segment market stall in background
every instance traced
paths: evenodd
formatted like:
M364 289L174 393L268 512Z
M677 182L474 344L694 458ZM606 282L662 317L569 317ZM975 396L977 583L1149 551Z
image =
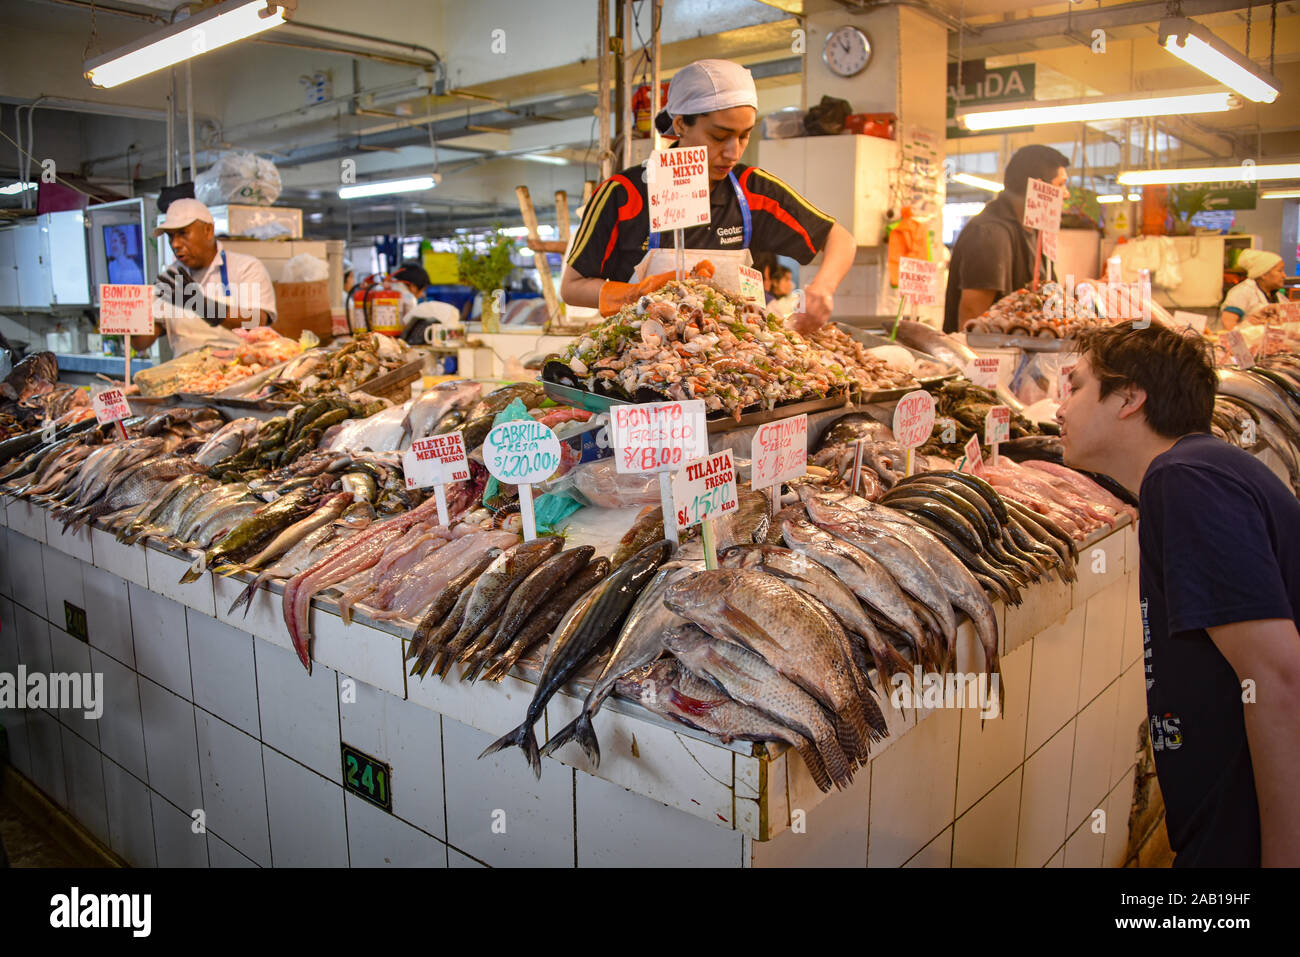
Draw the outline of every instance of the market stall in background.
M409 31L384 39L347 3L276 4L264 32L171 69L87 88L80 59L37 103L31 56L13 58L33 78L16 113L20 162L0 220L0 670L103 675L102 717L41 702L0 710L12 768L34 796L73 817L117 860L136 866L583 865L1120 866L1137 859L1150 831L1135 498L1111 478L1067 468L1055 419L1081 332L1123 321L1160 322L1213 343L1220 374L1214 433L1258 456L1300 495L1300 301L1293 302L1298 202L1269 194L1300 178L1273 89L1243 134L1235 101L1217 143L1183 107L1160 115L1115 109L1167 69L1187 88L1211 82L1156 41L1179 28L1134 12L1088 55L1125 68L1076 65L1063 19L889 5L864 13L833 4L728 3L708 21L659 3L569 4L526 41L516 28L490 33L507 5L411 5ZM808 238L806 261L749 247L675 250L685 232L654 228L631 293L599 310L563 302L564 270L600 218L607 176L671 154L654 120L684 66L715 55L743 62L755 81L758 124L740 156L813 213L748 192L744 214L782 215ZM274 283L273 322L231 329L227 340L173 355L165 337L133 356L129 340L155 330L155 275L190 276L165 219L170 202L204 202L219 249L256 258ZM942 333L949 245L1021 145L1052 142L1069 160L1066 191L1035 179L1018 228L1032 246L1032 278ZM804 224L819 216L848 231L854 248L825 326L801 327L805 291L822 265ZM62 116L89 102L150 146L62 145ZM680 219L714 187L700 178L609 214L624 229L640 214ZM120 46L185 32L136 8L98 8ZM1260 83L1294 71L1295 15L1280 16ZM261 105L225 100L208 85L220 59L223 85L274 90ZM16 35L48 25L49 7L22 0ZM1231 39L1239 19L1226 3L1202 19ZM1072 91L1069 116L1019 117ZM204 20L264 1L227 0L195 12ZM57 139L68 154L43 177L41 149ZM480 33L496 45L487 59L457 51ZM1073 31L1102 30L1101 10L1074 15ZM108 51L85 64L88 76L116 62Z

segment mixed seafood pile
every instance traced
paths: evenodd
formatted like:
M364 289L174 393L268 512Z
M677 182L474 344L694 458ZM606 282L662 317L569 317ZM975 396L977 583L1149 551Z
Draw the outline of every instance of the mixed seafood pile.
M338 340L329 347L309 350L286 366L281 372L244 398L270 398L303 403L325 395L341 393L348 394L363 388L368 382L395 370L412 360L410 347L395 337L374 333L359 333L350 341L338 346Z
M786 328L781 318L729 293L707 279L689 278L668 283L660 290L626 306L576 341L558 359L546 363L547 379L606 396L637 401L703 399L709 411L740 417L746 410L771 409L782 403L840 394L861 395L875 391L916 386L915 377L892 367L831 324L806 338Z
M88 390L59 384L57 360L52 352L40 352L25 357L16 364L0 385L0 441L52 422L57 427L74 423L94 415Z
M188 393L206 395L214 394L287 361L302 352L302 345L297 341L280 336L268 327L230 330L242 340L233 348L206 347L135 374L134 381L141 395L152 397Z
M1037 291L1027 288L1017 290L998 300L983 314L964 323L960 331L967 333L1031 336L1048 339L1069 339L1087 327L1105 322L1102 303L1091 292L1091 287L1081 283L1071 296L1056 282L1043 282Z
M994 391L974 384L963 377L945 383L933 393L936 410L935 426L931 436L917 451L922 454L956 458L972 436L979 436L984 456L991 452L984 443L985 425L989 410L994 405L1006 404ZM1012 405L1010 423L1010 437L1014 439L1058 430L1054 424L1033 422Z

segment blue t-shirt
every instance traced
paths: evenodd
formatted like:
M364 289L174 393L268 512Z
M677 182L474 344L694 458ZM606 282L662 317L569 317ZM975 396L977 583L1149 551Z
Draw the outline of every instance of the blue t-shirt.
M1248 453L1206 433L1185 436L1151 463L1140 488L1140 589L1143 620L1149 729L1176 866L1248 867L1260 865L1259 812L1245 727L1242 683L1204 629L1249 620L1290 618L1300 603L1300 501L1266 466Z

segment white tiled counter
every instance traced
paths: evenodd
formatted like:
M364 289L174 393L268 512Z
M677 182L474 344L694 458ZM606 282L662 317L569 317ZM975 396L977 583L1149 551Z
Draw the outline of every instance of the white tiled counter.
M477 760L483 747L521 721L534 685L513 676L498 684L407 678L400 629L358 622L348 626L323 606L312 610L314 669L308 676L290 647L277 596L261 591L247 618L226 612L241 583L212 575L178 586L186 563L161 551L125 546L98 530L68 542L38 508L9 499L0 530L0 672L92 671L103 674L105 706L99 721L69 710L0 710L15 767L131 864L142 866L483 866L1046 865L1117 865L1127 840L1137 734L1144 710L1134 531L1125 527L1081 551L1078 584L1030 588L1021 607L1000 612L1006 714L982 723L976 709L884 709L892 731L848 791L821 795L796 756L740 742L727 746L612 698L595 721L604 760L594 770L572 745L544 763L540 782L514 750ZM391 814L344 789L343 744L381 761L391 770ZM552 700L537 728L540 741L576 714L581 699L562 694ZM65 601L87 612L88 643L66 632ZM981 660L968 624L963 631L958 668L977 671Z

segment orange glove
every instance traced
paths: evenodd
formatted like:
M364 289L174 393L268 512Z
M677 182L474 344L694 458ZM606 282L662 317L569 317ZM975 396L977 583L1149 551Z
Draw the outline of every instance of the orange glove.
M599 311L602 316L610 316L616 313L624 306L634 302L642 296L655 292L677 276L674 270L646 277L640 283L631 283L608 281L601 286L599 300Z

